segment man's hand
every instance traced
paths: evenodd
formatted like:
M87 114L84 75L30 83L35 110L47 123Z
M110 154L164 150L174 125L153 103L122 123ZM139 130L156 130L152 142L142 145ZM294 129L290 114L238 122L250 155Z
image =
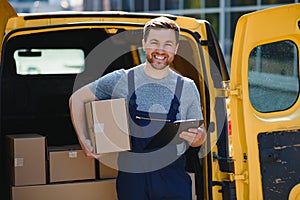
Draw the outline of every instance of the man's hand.
M189 128L188 131L184 131L178 135L180 136L179 137L185 140L189 143L190 146L194 147L198 147L202 145L206 140L207 136L207 134L204 128L204 126L202 126L198 128Z
M90 140L88 139L86 139L81 146L82 146L82 148L84 151L87 157L92 158L98 159L103 156L101 155L103 154L97 154L93 153L93 148Z

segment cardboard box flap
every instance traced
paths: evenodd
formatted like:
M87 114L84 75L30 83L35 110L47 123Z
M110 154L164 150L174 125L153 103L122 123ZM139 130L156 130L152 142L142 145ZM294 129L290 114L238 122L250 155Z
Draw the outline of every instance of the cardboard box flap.
M88 131L92 146L95 148L96 144L95 143L95 138L92 133L93 131L93 123L94 125L93 121L94 121L93 117L92 106L92 102L89 102L85 104L86 121L87 127L87 131Z
M69 145L57 146L48 146L48 152L61 151L69 151L78 150L82 150L81 146L77 144L73 145Z

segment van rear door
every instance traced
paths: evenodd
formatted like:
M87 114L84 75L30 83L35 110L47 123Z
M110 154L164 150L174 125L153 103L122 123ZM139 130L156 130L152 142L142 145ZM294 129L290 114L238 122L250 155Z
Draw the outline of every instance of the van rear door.
M235 173L233 177L236 183L236 193L237 199L300 199L300 193L300 112L299 81L300 18L300 3L283 6L259 11L241 17L237 24L232 55L230 92L231 106L233 157L235 161Z
M12 17L17 16L17 15L13 7L9 4L7 0L0 0L0 11L1 15L0 20L0 47L1 49L4 33L5 29L8 19Z

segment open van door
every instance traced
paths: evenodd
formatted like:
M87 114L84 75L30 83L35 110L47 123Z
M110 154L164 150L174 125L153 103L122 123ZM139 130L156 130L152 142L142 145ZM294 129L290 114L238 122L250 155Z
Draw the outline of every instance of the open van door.
M0 19L0 48L2 47L2 43L5 29L8 19L12 17L17 16L17 15L13 7L9 4L7 0L0 0L0 14L1 12Z
M245 15L238 22L235 35L232 57L230 91L233 156L235 163L235 172L233 177L236 184L236 199L300 199L300 117L299 78L300 18L300 4L292 4L264 10Z

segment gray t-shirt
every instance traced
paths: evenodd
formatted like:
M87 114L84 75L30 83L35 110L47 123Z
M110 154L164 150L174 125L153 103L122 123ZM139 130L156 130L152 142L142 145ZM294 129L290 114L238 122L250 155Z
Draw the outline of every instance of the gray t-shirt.
M172 70L169 70L169 75L161 79L155 79L146 75L143 69L144 65L143 64L128 70L120 69L106 75L89 84L90 90L94 93L96 97L102 100L106 99L123 98L128 98L128 71L134 69L135 91L137 98L136 102L138 107L137 110L147 112L164 113L168 113L175 91L178 76L182 76ZM177 120L194 119L204 119L201 110L200 96L195 84L191 79L184 77L184 82L180 102L179 112L176 116Z

